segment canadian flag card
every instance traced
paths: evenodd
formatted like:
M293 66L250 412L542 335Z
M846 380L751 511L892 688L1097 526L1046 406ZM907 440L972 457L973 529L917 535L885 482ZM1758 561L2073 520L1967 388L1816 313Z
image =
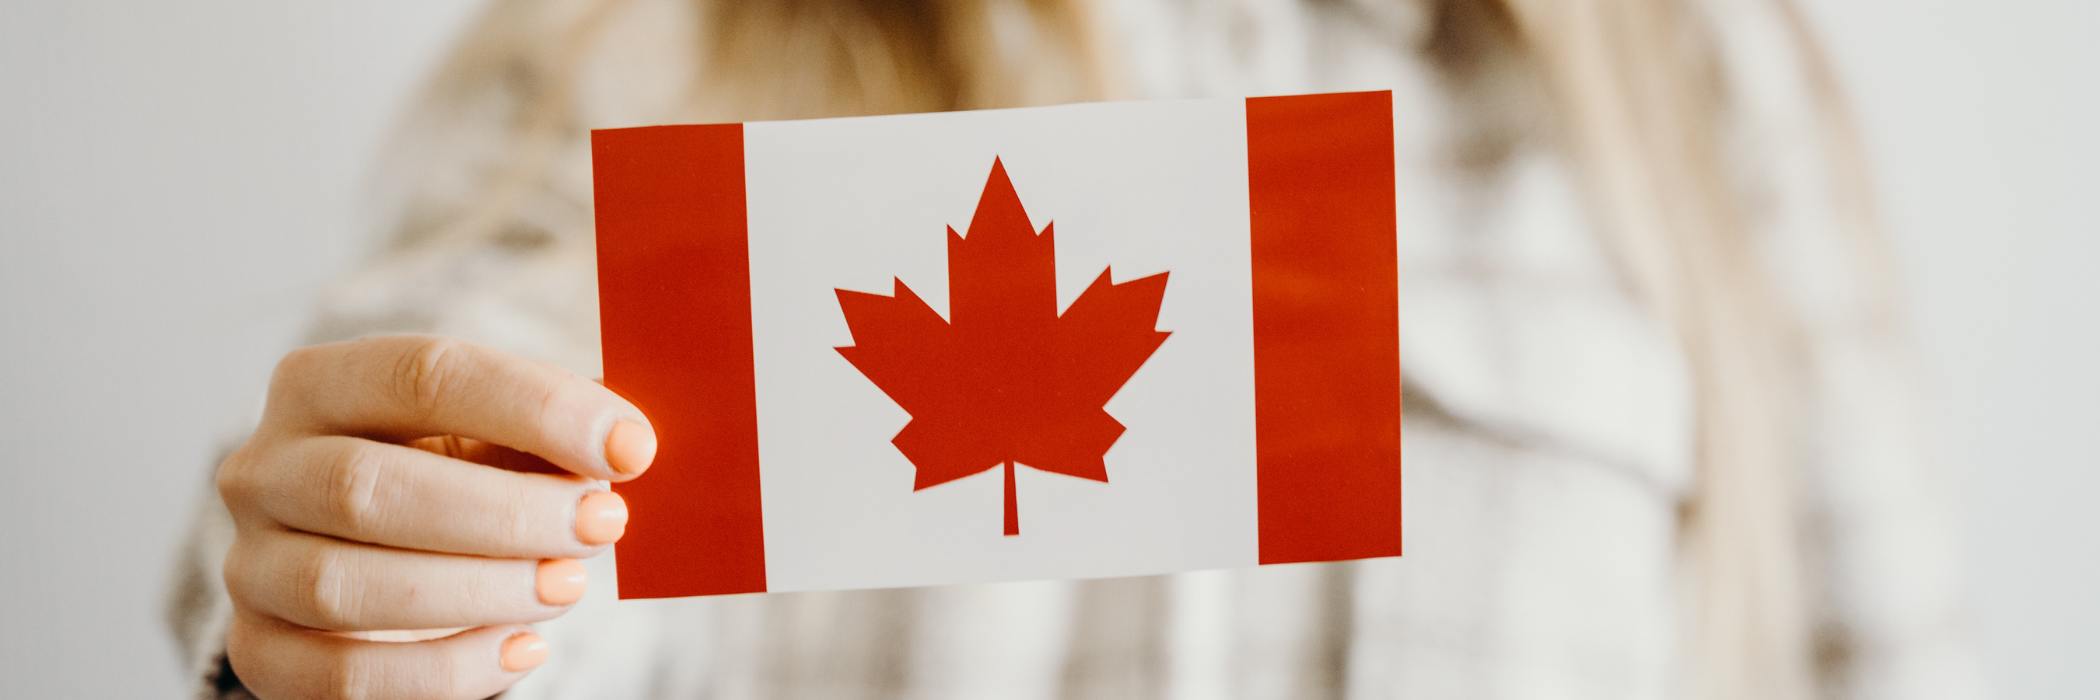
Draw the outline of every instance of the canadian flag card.
M1393 104L1388 91L1221 100L1135 102L821 120L609 129L592 134L604 381L646 411L660 438L657 462L643 478L616 487L631 505L631 525L615 551L620 597L637 598L1153 574L1186 570L1400 555L1402 528Z

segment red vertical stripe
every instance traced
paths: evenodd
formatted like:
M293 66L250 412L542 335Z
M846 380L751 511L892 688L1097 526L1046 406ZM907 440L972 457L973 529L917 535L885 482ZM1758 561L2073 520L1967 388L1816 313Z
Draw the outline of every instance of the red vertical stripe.
M1401 551L1400 374L1398 357L1395 184L1391 93L1370 92L1248 99L1246 105L1250 202L1260 562L1265 564L1399 555Z
M603 130L592 134L604 375L607 386L633 401L651 418L661 442L656 462L644 478L616 487L631 507L631 523L616 550L621 599L752 592L766 590L753 356L742 127L734 124Z

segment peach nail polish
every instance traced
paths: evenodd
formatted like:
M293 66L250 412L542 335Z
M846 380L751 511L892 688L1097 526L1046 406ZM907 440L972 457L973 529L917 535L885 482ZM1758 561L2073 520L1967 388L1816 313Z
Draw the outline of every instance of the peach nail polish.
M568 605L580 600L586 587L587 573L582 563L572 559L547 559L540 562L537 569L536 588L538 597L543 604L558 606Z
M650 466L658 447L656 437L650 429L640 424L628 421L620 421L613 426L608 435L606 443L606 458L611 467L617 472L628 475L640 474Z
M500 652L500 664L505 671L514 673L532 669L543 663L549 655L549 649L545 640L538 635L529 631L524 631L511 636L503 642Z
M594 491L583 497L577 505L575 530L578 540L588 545L599 545L617 541L623 534L629 518L629 510L623 498L609 491Z

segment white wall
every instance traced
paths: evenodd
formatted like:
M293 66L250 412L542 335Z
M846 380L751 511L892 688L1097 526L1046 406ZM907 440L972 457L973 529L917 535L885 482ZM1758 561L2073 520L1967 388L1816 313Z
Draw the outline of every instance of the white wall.
M2006 698L2100 698L2100 544L2100 283L2100 221L2094 206L2100 178L2100 4L2084 0L1989 2L1942 0L1831 0L1811 7L1864 123L1888 224L1899 248L1936 403L1938 442L1956 465L1978 650L1997 690Z
M0 511L0 694L13 697L167 698L179 687L178 665L159 618L159 598L182 522L204 488L212 454L254 409L273 357L295 340L316 287L355 260L367 222L357 216L369 157L415 83L476 3L463 0L372 3L292 3L257 0L142 2L20 0L0 4L0 384L0 460L9 482Z
M170 694L180 679L156 612L178 524L202 489L213 445L250 413L272 358L296 338L309 296L357 257L364 167L414 81L475 4L470 0L376 3L282 3L247 0L164 3L48 0L0 7L0 372L0 459L11 482L0 516L0 660L9 696L142 697ZM1892 230L1902 248L1949 459L1960 465L1977 633L1987 666L2006 697L2100 697L2100 671L2089 662L2100 624L2100 560L2090 533L2100 532L2100 428L2099 283L2100 227L2081 201L2099 179L2087 171L2100 155L2096 4L2075 0L1990 3L1945 0L1832 0L1812 7L1863 115Z

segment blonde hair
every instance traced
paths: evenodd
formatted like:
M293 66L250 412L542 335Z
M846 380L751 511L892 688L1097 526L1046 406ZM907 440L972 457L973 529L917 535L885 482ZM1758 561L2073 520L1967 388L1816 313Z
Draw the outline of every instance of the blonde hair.
M1563 143L1581 169L1605 247L1638 297L1672 325L1688 360L1694 395L1696 481L1680 521L1693 664L1687 690L1698 697L1791 698L1810 694L1810 633L1797 522L1795 445L1786 418L1800 401L1799 330L1787 316L1750 231L1750 219L1723 152L1726 102L1711 38L1685 3L1668 0L1513 0L1504 7L1561 110L1558 126Z
M1679 519L1690 649L1686 691L1703 698L1809 696L1816 679L1804 557L1797 528L1798 427L1787 422L1803 399L1803 330L1783 302L1758 248L1742 183L1733 180L1726 146L1730 104L1713 27L1688 0L1425 0L1433 20L1429 58L1448 73L1465 73L1490 63L1521 75L1552 99L1549 132L1580 173L1601 243L1635 297L1672 325L1689 364L1696 409L1696 482ZM1091 3L1079 0L986 3L969 0L694 0L701 26L692 27L696 50L663 104L669 112L634 119L748 120L979 108L1110 98L1121 94ZM541 188L562 149L577 149L587 125L578 113L578 74L619 0L563 3L498 2L480 19L429 89L422 114L441 123L459 111L497 110L504 126L492 143L504 153L467 185L417 195L450 203L420 222L412 208L395 249L456 245L503 234ZM1844 239L1868 290L1885 289L1855 142L1823 60L1791 5L1773 0L1803 80L1815 96Z

